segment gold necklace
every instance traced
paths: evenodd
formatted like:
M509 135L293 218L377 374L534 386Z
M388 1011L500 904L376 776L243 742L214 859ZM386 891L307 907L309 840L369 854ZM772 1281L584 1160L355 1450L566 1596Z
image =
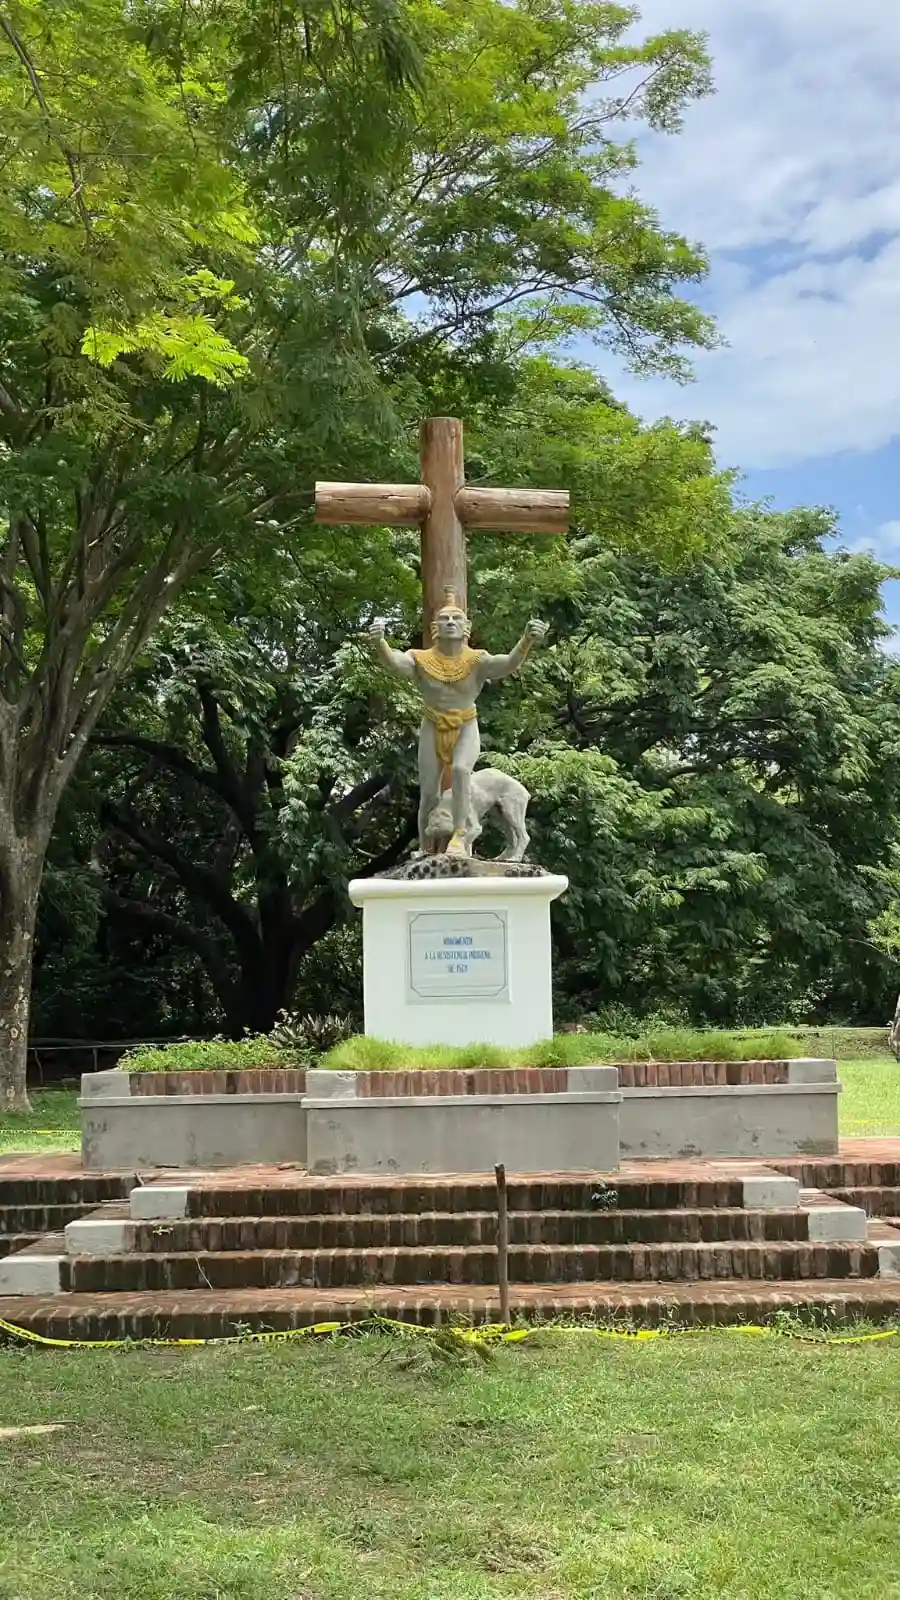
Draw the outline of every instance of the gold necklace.
M426 650L415 650L411 652L417 664L428 677L441 682L456 683L469 676L478 661L486 655L486 651L473 649L467 646L457 655L448 655L432 647Z

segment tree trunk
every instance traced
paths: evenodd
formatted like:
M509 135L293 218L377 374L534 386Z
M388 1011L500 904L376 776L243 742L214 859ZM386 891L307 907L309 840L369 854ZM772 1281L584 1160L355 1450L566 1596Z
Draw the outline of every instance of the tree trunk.
M30 1110L26 1084L28 1038L36 913L46 845L31 839L19 839L4 854L5 858L0 865L0 1111L11 1112Z

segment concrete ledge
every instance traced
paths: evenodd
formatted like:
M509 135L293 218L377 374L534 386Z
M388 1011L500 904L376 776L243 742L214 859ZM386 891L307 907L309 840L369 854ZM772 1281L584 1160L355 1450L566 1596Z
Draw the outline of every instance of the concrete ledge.
M185 1168L213 1168L249 1164L306 1161L306 1117L301 1094L164 1095L113 1095L108 1093L81 1097L83 1167L89 1170L156 1167Z
M835 1059L817 1058L796 1058L788 1060L788 1081L790 1085L835 1083L837 1079L837 1063Z
M656 1098L665 1105L679 1098L688 1099L692 1097L724 1097L730 1099L745 1097L824 1095L834 1098L842 1092L841 1084L827 1082L817 1083L802 1082L795 1084L767 1085L755 1084L725 1085L696 1085L680 1087L658 1087L622 1088L623 1097L629 1098Z
M309 1171L318 1174L356 1173L392 1175L485 1172L501 1161L512 1171L609 1172L619 1167L619 1091L593 1094L343 1098L306 1101Z
M528 878L498 876L457 877L410 880L381 878L352 879L347 887L353 905L363 906L368 902L383 900L398 900L411 902L430 899L444 901L539 899L549 902L561 896L568 887L569 881L565 876L546 873L540 876Z
M748 1176L743 1179L743 1205L745 1209L760 1210L786 1210L798 1208L800 1198L800 1185L797 1179L774 1174L764 1174L757 1176Z
M114 1068L81 1075L81 1100L110 1096L117 1098L130 1095L130 1074L119 1068Z
M837 1154L838 1148L838 1096L841 1090L837 1082L817 1081L774 1085L753 1084L680 1088L623 1089L620 1123L621 1154L631 1159L749 1157L762 1160L781 1156Z
M163 1221L178 1220L187 1217L191 1189L184 1185L154 1184L141 1185L133 1190L128 1200L132 1221Z
M889 1278L900 1278L900 1243L892 1244L878 1244L879 1276ZM2 1263L0 1263L0 1274L2 1274Z
M126 1219L120 1218L87 1217L76 1220L65 1227L64 1232L67 1255L99 1255L120 1254L132 1249L134 1238L134 1225Z
M64 1257L58 1254L36 1253L24 1251L0 1260L0 1295L17 1296L53 1295L62 1293L61 1282L61 1268Z
M865 1242L867 1238L868 1217L863 1209L835 1202L815 1205L807 1209L808 1223L808 1238L811 1243Z

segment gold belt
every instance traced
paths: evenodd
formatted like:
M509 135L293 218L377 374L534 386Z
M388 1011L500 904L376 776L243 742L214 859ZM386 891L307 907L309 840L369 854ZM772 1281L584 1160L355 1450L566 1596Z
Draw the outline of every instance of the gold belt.
M441 764L440 789L441 793L452 786L452 759L461 728L476 718L476 706L472 706L461 710L440 711L425 705L423 709L425 717L433 726L435 731L435 746L437 757Z

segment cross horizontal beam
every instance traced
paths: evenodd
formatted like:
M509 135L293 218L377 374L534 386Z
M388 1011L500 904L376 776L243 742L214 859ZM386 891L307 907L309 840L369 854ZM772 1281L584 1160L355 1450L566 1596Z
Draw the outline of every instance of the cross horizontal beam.
M569 495L564 491L465 487L458 490L452 500L457 518L467 527L474 530L560 534L567 531L569 516ZM360 484L341 482L317 482L315 504L317 521L326 525L351 524L417 526L425 521L432 509L432 492L426 484Z
M423 594L423 638L428 641L431 621L449 587L456 594L459 604L465 606L467 582L466 557L466 531L481 530L511 533L566 534L569 521L569 495L563 491L472 487L465 484L462 422L456 418L430 417L422 423L420 437L421 481L417 484L382 484L319 482L315 488L315 512L318 523L406 526L420 528L421 573Z
M430 513L432 501L431 489L425 484L374 484L339 482L317 482L315 486L315 512L317 522L328 525L349 524L419 526Z

